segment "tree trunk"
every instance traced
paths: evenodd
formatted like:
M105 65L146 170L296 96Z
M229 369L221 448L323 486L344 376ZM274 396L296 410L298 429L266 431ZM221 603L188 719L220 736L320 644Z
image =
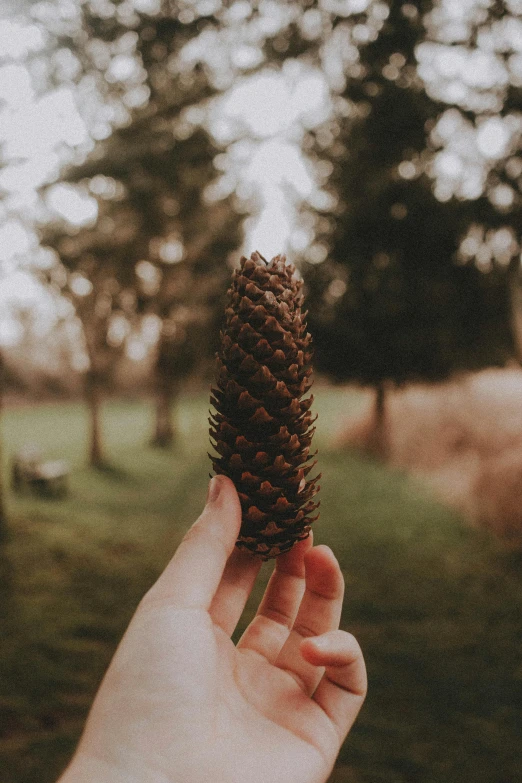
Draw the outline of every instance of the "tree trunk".
M522 365L522 287L518 265L515 269L512 265L509 271L508 286L509 284L510 312L511 329L516 358Z
M370 441L370 452L380 459L385 460L388 456L388 438L386 408L386 381L380 381L375 388L375 394L372 435Z
M157 383L155 403L155 431L152 440L152 445L162 448L167 448L171 446L175 439L176 431L173 421L172 408L179 391L177 385L173 383L166 382L162 379Z
M4 372L3 359L0 353L0 540L4 539L6 532L6 526L7 522L5 504L5 486L3 468L3 452L2 448L3 442L3 434L1 429L2 421L3 396L4 392Z
M94 373L88 372L85 381L85 395L90 417L89 458L90 465L94 467L101 467L105 465L105 461L103 457L103 452L101 436L101 409L102 395L100 385L96 376Z
M0 479L0 541L3 539L7 522L5 506L5 483L3 474L2 453L2 444L0 441L0 466L2 466L0 472L1 472Z

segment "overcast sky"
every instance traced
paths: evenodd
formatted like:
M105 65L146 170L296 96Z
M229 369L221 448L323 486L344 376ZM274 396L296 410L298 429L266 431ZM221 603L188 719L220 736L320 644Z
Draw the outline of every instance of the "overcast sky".
M23 271L24 262L39 252L36 238L30 227L32 216L38 213L37 187L57 178L60 169L78 150L86 155L93 144L85 115L94 123L93 117L104 108L93 106L97 96L91 96L92 104L86 112L84 94L79 98L72 83L40 93L36 88L34 73L27 64L27 56L38 54L45 46L45 31L22 16L19 2L3 3L0 21L0 142L7 165L0 172L0 187L7 194L0 206L0 306L8 300L20 300L46 311L51 304L33 278ZM211 126L217 139L230 141L228 169L217 189L233 188L246 197L254 196L258 212L247 222L244 252L249 253L256 249L268 258L280 252L299 252L309 244L311 237L304 229L295 227L295 199L309 197L315 185L312 173L300 153L300 144L304 126L319 122L327 117L330 107L327 85L320 71L294 62L277 73L268 69L253 77L239 79L214 109ZM75 225L87 223L96 217L96 200L86 195L74 193L69 186L58 186L51 192L48 207ZM0 329L0 340L12 340L16 330L5 323ZM234 134L243 138L246 131L249 138L234 143Z
M111 110L95 90L76 86L72 77L58 88L42 90L41 68L45 69L45 51L46 28L34 24L24 12L31 4L18 0L2 0L0 7L0 141L7 164L0 172L0 187L8 194L0 204L0 301L14 297L45 304L45 299L32 279L21 271L25 259L38 260L38 246L29 224L38 210L37 187L54 180L66 161L86 156L97 138L110 134ZM279 73L269 68L252 77L237 77L212 114L211 128L217 139L229 145L215 195L234 191L244 197L254 196L257 212L247 221L244 253L257 249L266 257L285 251L291 257L309 246L313 236L305 227L296 225L296 203L306 197L319 207L327 208L309 165L300 152L303 131L325 120L330 110L329 89L340 71L347 42L332 35L330 58L323 61L324 73L296 60L287 60ZM425 17L428 39L417 48L418 70L429 94L447 104L430 134L432 148L430 168L436 196L443 201L453 197L475 199L484 191L489 172L512 151L515 156L522 137L522 114L515 112L500 116L508 84L522 84L522 6L519 0L505 0L512 13L483 27L475 41L470 33L485 0L439 0L433 12ZM51 193L48 208L77 225L96 218L96 200L60 184ZM187 49L187 68L200 57L223 58L225 72L232 54L247 66L257 54L254 46L222 44L221 55L216 41L194 40ZM128 53L112 57L109 78L138 78L131 99L141 101L139 68ZM493 251L476 233L467 238L477 263L486 271L492 266ZM340 0L335 7L346 15L379 6L381 23L388 6L375 0ZM509 181L491 186L488 196L501 209L508 209L516 194ZM399 176L409 179L419 175L417 160L404 160L398 167ZM273 3L262 24L277 27L277 15L292 5ZM62 49L60 67L63 73L73 74L76 67L73 54ZM510 162L513 178L519 177L520 158L513 157ZM400 70L390 61L385 78L396 78ZM500 237L504 246L516 247L505 231ZM338 25L341 33L350 36L350 25ZM74 12L76 0L60 0ZM250 4L237 2L231 8L247 10ZM28 54L35 60L30 69L27 63ZM416 13L415 6L407 4L403 7ZM39 261L45 265L49 258L41 255ZM469 110L477 114L476 120L469 117ZM133 0L153 4L156 0ZM300 15L304 21L311 11Z

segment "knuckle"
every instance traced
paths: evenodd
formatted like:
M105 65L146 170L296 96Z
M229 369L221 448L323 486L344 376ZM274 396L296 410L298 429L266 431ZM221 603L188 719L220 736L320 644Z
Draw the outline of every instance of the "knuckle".
M322 585L314 589L310 588L309 591L312 595L321 599L331 601L341 600L344 594L344 590L343 586L339 585Z
M318 632L317 629L313 629L313 628L301 622L294 625L293 629L300 637L307 638L317 636Z
M166 604L166 600L162 592L156 584L153 584L140 600L135 613L141 615L145 612L150 612L152 609L156 609Z
M185 544L197 540L201 537L202 531L201 526L198 521L191 526L185 534L181 540L180 547Z
M292 620L290 613L279 607L273 604L268 603L263 612L264 616L276 623L280 625L284 626L288 628L291 627Z
M279 666L280 670L283 671L293 679L297 684L301 690L308 694L310 690L309 684L307 683L305 678L298 672L292 668Z
M209 543L228 559L230 553L224 539L221 531L217 525L208 523L207 519L203 525L203 519L201 516L185 534L178 548L183 550L188 545L194 544L199 545Z
M340 630L339 634L340 633L344 639L346 645L351 647L355 649L360 649L359 644L355 636L351 632L343 630Z

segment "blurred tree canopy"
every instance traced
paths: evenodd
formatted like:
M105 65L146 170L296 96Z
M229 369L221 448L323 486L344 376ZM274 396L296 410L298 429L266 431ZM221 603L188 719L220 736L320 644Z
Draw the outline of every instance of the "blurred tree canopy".
M456 4L450 0L345 0L291 0L283 4L260 2L91 1L81 4L82 23L55 34L60 47L71 52L104 97L109 119L95 128L96 147L86 162L69 169L64 178L97 199L98 221L60 238L56 226L46 229L46 240L57 248L68 273L67 284L85 328L90 365L90 386L97 386L139 334L158 332L155 371L158 401L157 442L169 442L173 431L166 415L180 380L209 346L209 324L215 332L228 270L227 259L240 240L237 197L212 202L207 196L218 148L209 131L207 108L241 76L296 60L318 70L329 89L330 117L319 126L308 126L302 153L315 172L317 188L302 214L311 241L301 255L319 368L338 380L353 380L379 388L382 396L386 383L441 379L458 370L505 363L514 352L511 309L520 272L522 13L518 0Z
M304 275L307 284L310 326L316 341L318 366L336 380L353 380L377 387L377 419L383 420L385 385L416 380L439 381L455 371L505 363L514 355L514 321L510 299L520 288L520 222L522 71L522 11L516 3L464 4L463 8L442 0L435 2L354 3L365 13L347 20L327 18L321 2L289 28L282 56L312 57L330 78L335 107L329 122L309 133L306 149L325 173L331 197L324 210L314 210L315 242L305 255ZM328 50L344 40L344 61L339 50L338 70L328 68ZM452 89L442 89L443 76L453 79ZM446 109L459 90L458 109ZM314 20L307 29L306 16Z
M65 290L71 296L84 327L89 364L86 376L86 393L91 407L97 407L101 391L107 386L116 361L125 349L133 351L138 360L140 338L144 358L147 350L156 348L155 376L158 410L156 442L167 445L173 434L168 411L180 383L203 358L213 355L215 339L212 335L216 309L221 312L229 275L228 256L238 245L238 219L227 200L208 205L203 199L204 186L214 177L212 162L217 150L202 129L195 131L188 139L176 140L163 118L156 115L115 132L104 146L104 155L71 170L65 178L90 183L90 190L98 191L98 218L94 226L80 229L76 235L69 236L51 226L44 232L44 241L54 246L68 274Z
M155 443L168 446L174 434L170 411L181 381L200 363L214 355L216 332L216 312L221 313L230 272L228 258L240 243L240 222L228 199L212 202L205 198L205 190L215 177L213 161L219 150L201 124L205 112L200 103L213 92L201 68L186 78L168 71L169 58L175 57L191 32L174 17L159 15L134 21L133 40L139 51L147 75L141 85L149 94L145 107L133 109L131 119L98 144L85 163L68 168L61 181L80 184L87 196L97 198L96 220L76 230L55 222L42 228L42 241L55 249L66 272L62 289L71 297L83 325L89 362L85 386L92 422L91 463L103 464L99 419L100 396L107 387L118 359L126 352L137 360L155 350L154 374L157 403ZM120 40L125 26L120 20L99 18L86 8L87 49L94 41ZM198 105L197 119L186 110Z
M427 11L431 4L394 4L377 38L361 49L359 78L351 77L342 95L346 102L344 120L337 123L336 143L321 152L321 129L314 137L315 153L330 162L329 184L338 207L324 215L322 239L330 249L325 263L304 267L310 295L311 325L316 336L320 364L333 376L376 386L388 380L398 383L414 380L439 380L456 370L506 362L513 347L505 316L507 306L506 289L498 273L483 277L475 266L458 263L461 241L478 210L476 202L437 198L430 175L429 131L444 107L428 95L416 69L416 49L424 35L422 8Z

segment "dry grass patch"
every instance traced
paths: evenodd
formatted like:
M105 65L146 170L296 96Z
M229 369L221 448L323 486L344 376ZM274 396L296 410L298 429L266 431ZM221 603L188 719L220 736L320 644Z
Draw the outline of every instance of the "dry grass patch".
M463 376L451 381L434 385L413 384L403 389L389 392L387 397L386 446L388 460L391 465L408 471L426 480L442 500L461 512L471 523L489 528L517 546L522 545L522 369L511 368L488 370ZM340 440L343 444L365 449L371 444L374 431L373 400L368 393L365 406L358 418L348 421Z

